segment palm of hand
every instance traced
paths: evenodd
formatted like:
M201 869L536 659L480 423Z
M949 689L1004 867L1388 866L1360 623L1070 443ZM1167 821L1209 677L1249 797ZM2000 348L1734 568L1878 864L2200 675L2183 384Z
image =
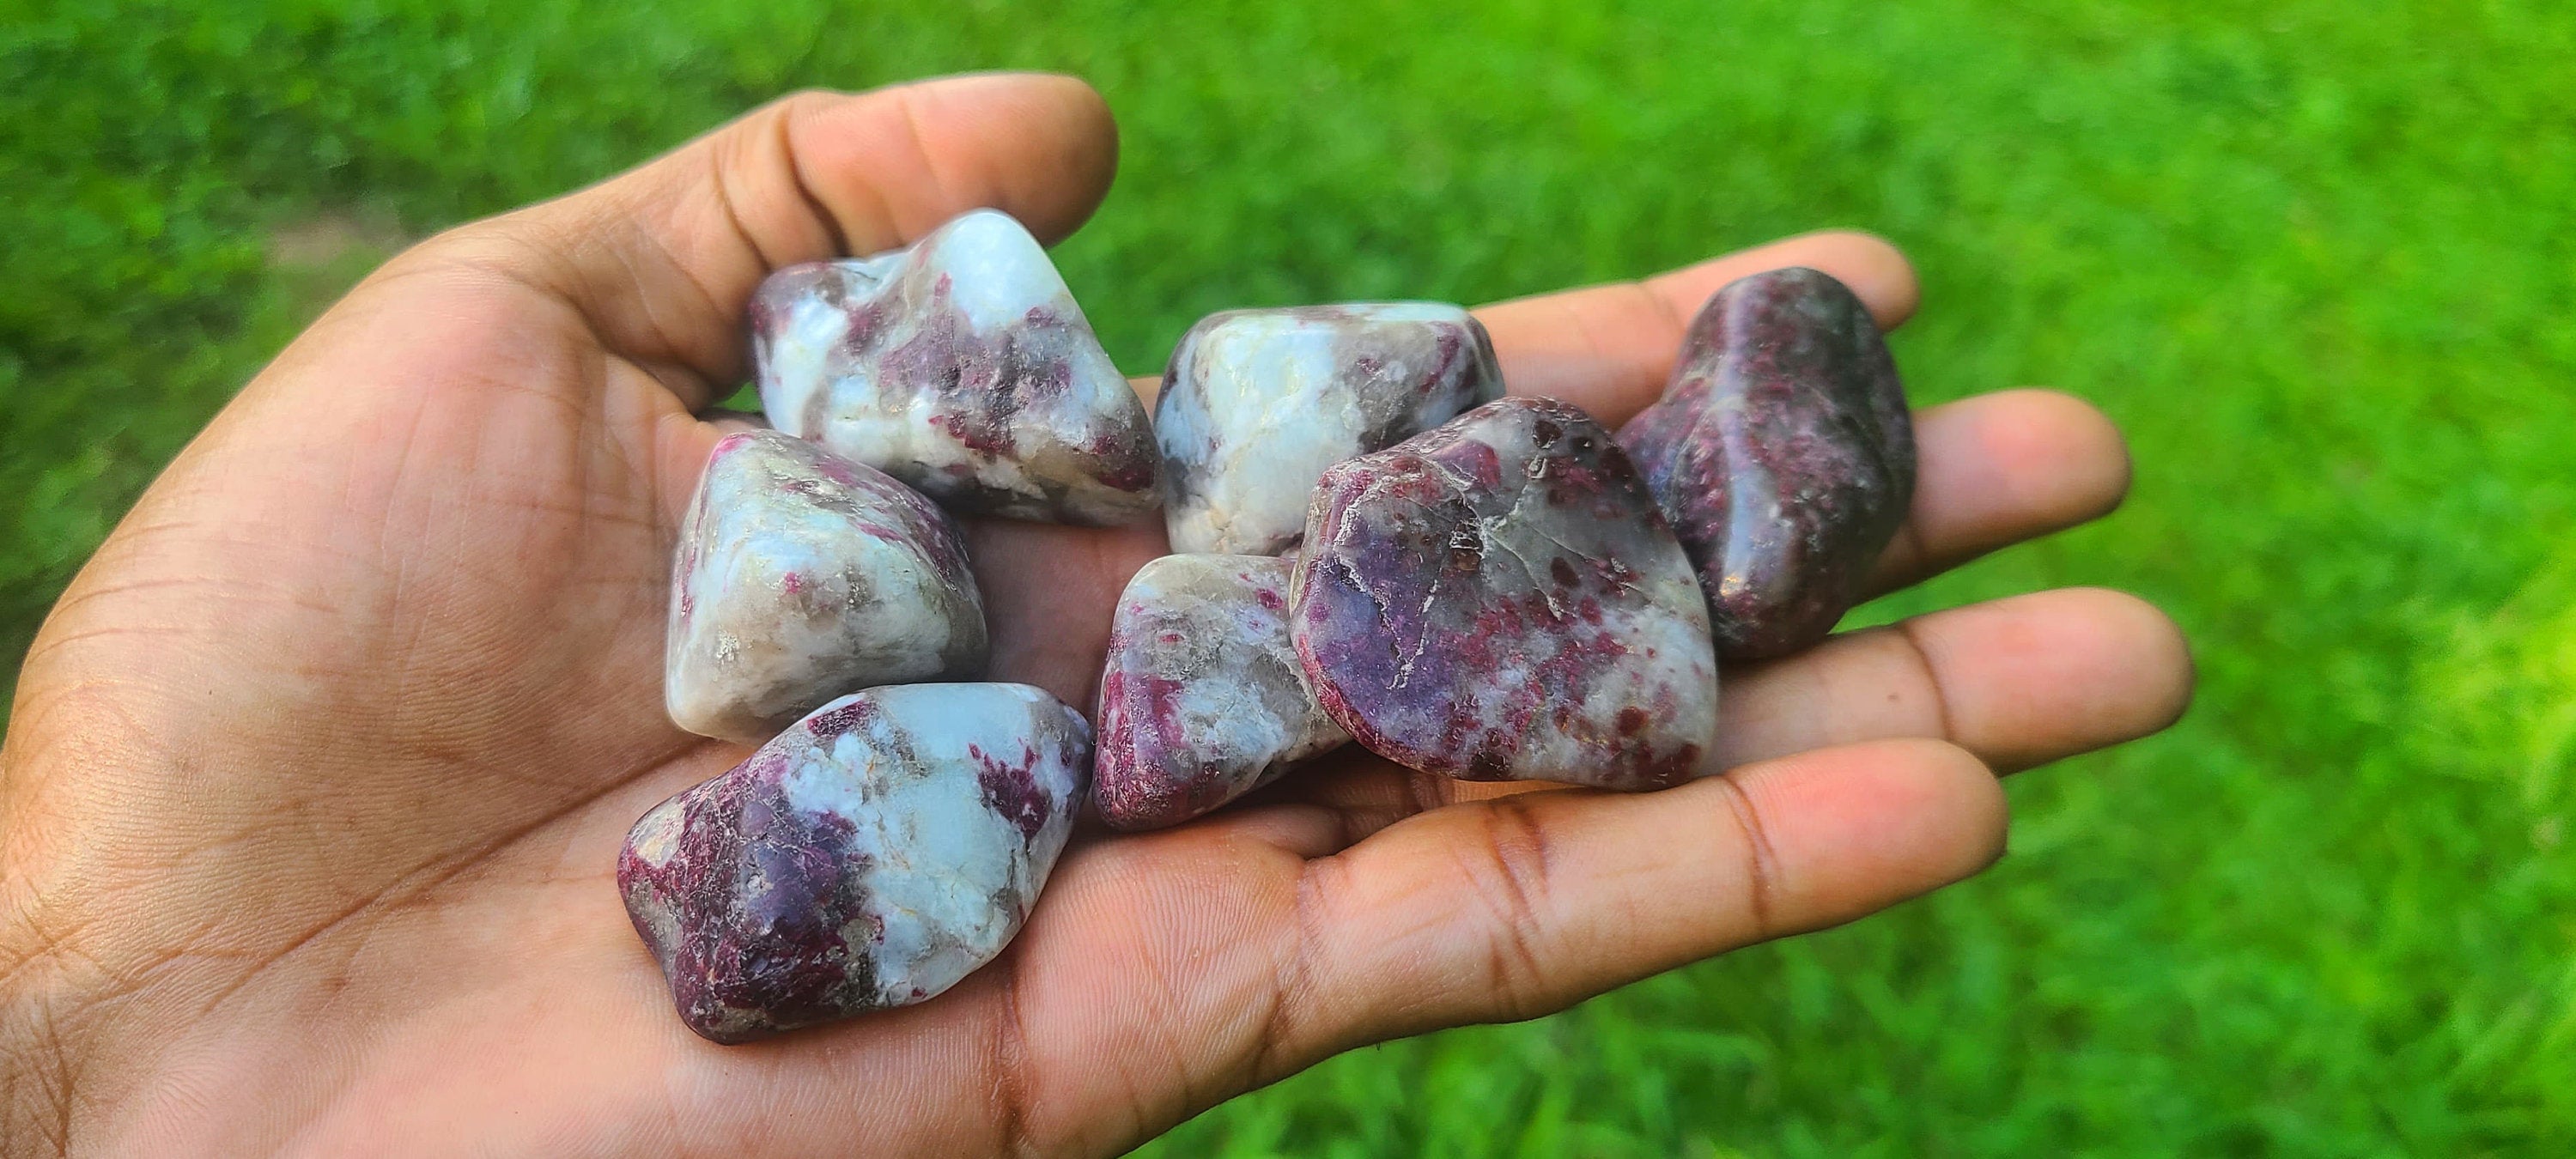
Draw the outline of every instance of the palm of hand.
M1644 798L1447 783L1356 757L1267 791L1258 805L1150 837L1077 836L1029 927L1004 958L933 1003L748 1048L713 1048L681 1029L610 883L619 839L652 802L729 766L741 750L678 733L661 713L658 676L670 536L717 428L691 412L738 372L734 315L758 277L778 263L892 245L973 204L1008 207L1045 235L1070 229L1105 187L1111 151L1097 98L1064 80L986 78L776 106L618 182L429 242L380 271L277 360L154 487L65 597L28 660L5 756L0 965L7 968L8 1137L117 1149L453 1149L461 1130L502 1151L841 1151L1102 1151L1132 1143L1216 1101L1359 1043L1466 1021L1527 1016L1733 945L1853 917L1981 868L2001 848L2002 804L1986 765L2026 765L2151 730L2179 708L2188 676L2176 639L2153 611L2104 593L2055 593L1932 617L1730 678L1731 776ZM1963 403L1925 416L1925 500L1886 570L1891 583L2108 508L2126 479L2115 436L2078 403L2028 392ZM1819 235L1630 286L1500 306L1487 315L1517 389L1566 395L1613 421L1647 401L1688 305L1730 276L1792 261L1840 272L1892 318L1911 295L1900 261L1867 239ZM970 530L997 641L996 673L1085 702L1116 592L1160 536L992 523Z

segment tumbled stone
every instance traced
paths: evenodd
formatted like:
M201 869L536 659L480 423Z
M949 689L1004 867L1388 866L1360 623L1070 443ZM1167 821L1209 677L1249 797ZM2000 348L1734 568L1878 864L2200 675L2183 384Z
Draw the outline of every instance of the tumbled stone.
M1409 767L1475 780L1538 779L1622 789L1663 787L1711 772L1718 679L1706 611L1686 556L1608 431L1575 408L1551 400L1505 399L1390 449L1349 460L1327 471L1317 489L1291 595L1291 631L1308 683L1327 713L1365 747Z
M802 264L778 270L758 289L750 308L756 382L771 425L886 472L959 512L1106 526L1135 521L1158 504L1157 457L1143 404L1108 357L1045 252L1019 223L998 211L978 210L952 220L907 248L863 259Z
M658 804L632 828L617 873L630 917L666 975L679 1013L691 1031L730 1044L933 997L998 955L1021 928L1068 837L1090 759L1090 732L1080 715L1037 688L1010 684L924 684L864 691L827 704L726 773Z
M1151 561L1133 576L1117 603L1100 691L1094 798L1107 823L1128 830L1169 826L1209 812L1279 776L1294 763L1338 747L1350 738L1316 703L1305 687L1284 614L1291 567L1283 558L1245 555L1172 555Z
M757 744L828 700L868 686L980 676L987 659L987 629L978 588L953 521L929 501L876 470L841 459L802 440L770 430L729 435L716 444L680 530L666 640L665 699L672 720L691 732Z
M1703 306L1688 329L1673 378L1661 399L1627 424L1618 434L1698 568L1721 655L1760 659L1792 652L1822 639L1855 601L1910 505L1916 468L1911 420L1895 364L1866 306L1838 280L1814 269L1791 268L1749 276L1724 286Z
M1485 328L1462 308L1441 303L1399 302L1226 311L1202 319L1178 343L1154 411L1156 432L1163 456L1165 515L1173 551L1274 554L1293 546L1304 530L1307 501L1326 467L1392 445L1502 395L1502 380Z

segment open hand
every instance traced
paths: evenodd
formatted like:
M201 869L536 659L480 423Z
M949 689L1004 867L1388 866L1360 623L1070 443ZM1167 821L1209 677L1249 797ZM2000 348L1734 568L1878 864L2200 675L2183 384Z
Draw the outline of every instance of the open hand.
M1728 675L1721 699L1731 774L1650 795L1454 783L1351 754L1184 829L1139 836L1078 834L1024 933L1003 957L933 1002L746 1047L714 1047L684 1030L612 882L620 838L649 805L738 761L743 749L679 733L663 716L658 678L673 528L719 429L700 414L744 375L740 313L755 283L780 264L895 247L971 206L994 205L1059 238L1095 206L1114 171L1114 131L1097 95L1062 77L990 76L781 101L605 185L429 239L376 272L275 360L167 470L67 591L27 658L0 769L0 1134L12 1151L819 1154L1103 1153L1131 1145L1218 1101L1360 1044L1461 1023L1530 1017L1730 947L1846 921L1976 872L2002 852L2006 806L1994 776L2155 731L2188 699L2188 656L2159 612L2114 592L2060 590L1933 614ZM1920 489L1879 581L1887 589L2111 510L2128 483L2122 442L2099 413L2061 394L2009 390L1922 412ZM1514 391L1566 398L1615 426L1659 392L1688 314L1725 280L1791 263L1835 273L1893 327L1915 306L1910 269L1875 238L1820 233L1648 279L1506 303L1482 311ZM1116 592L1162 536L995 523L970 529L996 642L996 679L1025 680L1087 705Z

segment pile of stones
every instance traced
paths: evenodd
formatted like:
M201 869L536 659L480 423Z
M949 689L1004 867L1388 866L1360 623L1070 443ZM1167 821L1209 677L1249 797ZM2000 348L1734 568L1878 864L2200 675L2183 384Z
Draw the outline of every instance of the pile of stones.
M1724 286L1692 321L1666 394L1616 434L1563 402L1506 397L1491 343L1478 321L1452 304L1392 303L1229 311L1202 320L1179 341L1150 420L1035 239L1005 214L962 215L900 252L779 270L750 305L756 380L770 426L718 442L679 534L666 654L666 704L681 728L758 747L745 762L647 812L620 854L619 885L690 1029L729 1043L933 997L1001 953L1028 915L1087 801L1109 827L1151 830L1203 815L1348 742L1424 772L1643 791L1715 773L1718 659L1773 657L1816 642L1852 603L1910 501L1915 455L1902 390L1878 329L1848 288L1812 269L1775 270ZM955 515L1113 527L1161 509L1174 553L1138 570L1118 600L1092 718L1026 684L981 683L990 650L982 602Z

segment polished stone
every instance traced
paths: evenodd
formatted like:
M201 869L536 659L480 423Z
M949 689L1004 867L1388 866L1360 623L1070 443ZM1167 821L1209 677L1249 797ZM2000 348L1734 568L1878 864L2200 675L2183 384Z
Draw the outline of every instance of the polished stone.
M1106 526L1136 521L1158 507L1157 454L1143 404L1111 361L1043 249L1017 221L995 210L977 210L950 221L908 248L863 259L800 264L777 271L758 289L750 308L756 381L771 425L887 472L959 513Z
M730 1044L935 997L998 955L1022 927L1070 833L1090 763L1090 731L1080 715L1037 688L1008 684L927 684L869 690L830 702L728 772L657 805L633 826L617 874L634 925L663 969L682 1021L707 1039Z
M1502 395L1502 380L1484 327L1460 306L1426 302L1397 302L1225 311L1202 320L1182 338L1168 367L1154 415L1162 455L1166 522L1176 552L1275 554L1292 547L1303 532L1307 503L1323 470L1345 459L1392 445Z
M761 742L828 700L868 686L978 677L987 661L987 631L979 591L951 518L927 500L883 474L776 431L729 434L715 446L680 529L666 639L664 692L673 721L692 732L749 743Z
M1697 566L1721 653L1729 658L1765 658L1793 652L1823 638L1864 592L1871 570L1907 514L1917 470L1911 420L1894 361L1865 305L1837 279L1813 269L1791 268L1749 276L1722 287L1702 308L1687 331L1674 376L1661 399L1624 426L1619 436Z
M1147 829L1173 825L1209 812L1286 772L1294 763L1337 748L1349 739L1306 691L1285 618L1290 562L1274 556L1168 555L1146 564L1130 581L1117 603L1100 691L1094 797L1105 820L1122 829Z
M1578 410L1554 401L1507 398L1390 449L1352 459L1327 471L1318 489L1291 593L1291 632L1310 686L1328 714L1370 750L1412 768L1480 780L1537 779L1624 789L1663 787L1714 771L1717 674L1705 607L1686 556L1608 431Z

